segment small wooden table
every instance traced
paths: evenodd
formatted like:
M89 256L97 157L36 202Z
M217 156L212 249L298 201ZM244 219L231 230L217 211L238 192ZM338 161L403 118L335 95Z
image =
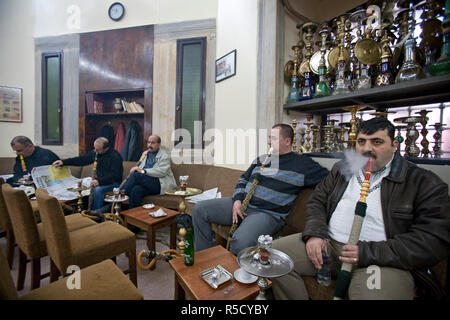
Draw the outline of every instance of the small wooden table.
M175 221L175 217L180 213L176 211L157 206L151 209L146 209L141 206L135 208L123 211L121 213L124 217L125 227L129 224L140 228L147 231L147 245L150 250L156 251L156 239L155 241L156 230L170 225L170 249L176 249L176 236L177 230ZM167 216L155 218L148 214L151 212L156 211L160 208L167 213Z
M175 300L185 300L185 292L194 299L199 300L246 300L255 298L258 295L259 289L257 282L250 284L244 284L239 282L234 278L227 282L220 285L218 289L213 289L206 281L201 278L200 273L205 270L215 266L220 265L232 274L240 267L235 256L231 253L221 246L216 246L211 248L196 252L194 265L190 266L185 266L183 257L170 260L169 263L175 272ZM226 289L230 292L225 293ZM269 280L269 286L272 284ZM233 285L233 288L228 288Z

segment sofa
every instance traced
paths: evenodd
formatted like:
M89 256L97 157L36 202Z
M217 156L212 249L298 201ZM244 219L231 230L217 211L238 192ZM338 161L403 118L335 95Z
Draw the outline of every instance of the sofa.
M207 190L216 187L222 193L222 197L231 197L238 179L245 172L240 170L208 165L198 164L172 164L172 170L177 182L180 175L189 175L188 186ZM286 224L282 230L274 236L274 238L300 232L304 229L306 214L306 204L313 191L311 188L306 188L301 191L296 199L289 215L286 220ZM312 299L332 299L334 291L334 279L329 287L325 287L318 284L315 277L309 276L303 276L305 284ZM160 206L173 209L177 209L180 202L181 198L177 196L165 195L152 195L143 198L143 203L153 203ZM448 283L447 279L448 269L447 259L432 268L442 286L448 289ZM225 245L228 234L229 226L212 224L212 227L216 234L216 240L217 244ZM80 178L91 176L92 172L92 165L82 167L70 167L73 176ZM124 180L136 162L124 161L123 165L124 167L123 176ZM191 214L194 204L186 201L186 213Z

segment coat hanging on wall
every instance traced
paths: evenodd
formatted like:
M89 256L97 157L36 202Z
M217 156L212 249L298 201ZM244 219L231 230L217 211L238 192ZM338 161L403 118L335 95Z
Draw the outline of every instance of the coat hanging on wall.
M115 136L115 140L114 149L120 153L122 152L122 149L124 145L125 139L125 126L123 122L120 122Z
M138 161L142 152L142 148L139 144L139 136L140 128L137 122L133 120L130 125L126 132L124 144L121 154L124 161Z

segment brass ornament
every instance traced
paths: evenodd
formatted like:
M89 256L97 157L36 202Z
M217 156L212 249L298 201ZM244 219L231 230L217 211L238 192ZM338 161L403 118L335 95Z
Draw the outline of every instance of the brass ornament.
M319 49L318 51L316 51L310 59L310 68L313 73L318 74L321 55L321 53ZM326 50L325 55L325 61L328 73L329 74L331 74L329 67L329 62L328 58L330 53L330 50Z
M355 46L355 54L358 60L362 63L368 65L375 65L379 63L381 56L381 47L379 43L374 40L369 38L365 38L357 42Z
M340 50L338 46L335 46L330 52L328 56L327 62L333 69L337 69L338 62L339 60L339 56ZM343 47L343 51L342 51L345 63L345 64L347 70L350 62L350 54L348 49Z

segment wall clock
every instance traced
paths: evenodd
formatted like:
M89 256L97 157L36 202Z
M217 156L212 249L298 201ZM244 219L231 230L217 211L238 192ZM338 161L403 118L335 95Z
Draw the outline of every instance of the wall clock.
M118 2L115 2L109 7L108 12L110 18L115 21L118 21L123 18L125 11L125 9L122 3Z

